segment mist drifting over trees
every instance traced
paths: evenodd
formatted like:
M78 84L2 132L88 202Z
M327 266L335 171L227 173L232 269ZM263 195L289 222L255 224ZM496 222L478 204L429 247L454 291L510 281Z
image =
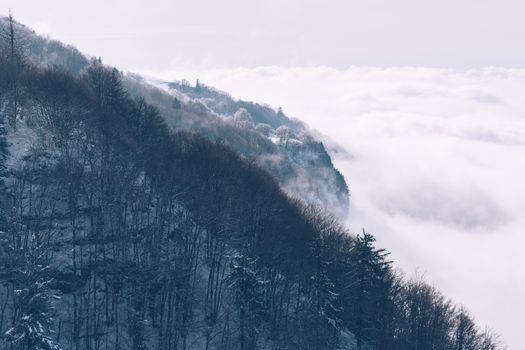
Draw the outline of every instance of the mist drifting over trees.
M208 123L211 107L171 98L121 74L116 68L105 66L100 59L86 59L72 48L50 41L37 41L9 17L2 20L0 58L0 347L12 350L185 349L408 349L500 350L501 346L498 336L476 324L465 307L457 305L419 278L408 278L393 268L388 252L376 246L374 236L364 230L357 236L341 225L338 218L326 209L283 189L284 179L310 167L289 156L313 148L301 148L306 139L325 157L330 157L315 140L296 136L291 126L255 122L257 105L243 105L229 121ZM261 161L260 154L289 155L274 167ZM155 99L170 99L171 112ZM250 138L237 139L249 135L261 142L249 143ZM282 176L286 164L291 170ZM195 85L190 92L204 89Z

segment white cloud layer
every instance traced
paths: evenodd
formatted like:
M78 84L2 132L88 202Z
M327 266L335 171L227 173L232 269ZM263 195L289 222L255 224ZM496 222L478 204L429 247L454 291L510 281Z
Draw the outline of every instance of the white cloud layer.
M347 150L336 155L335 163L345 175L352 193L349 225L355 232L364 227L376 235L380 245L388 248L399 266L409 273L420 271L449 296L469 307L481 324L485 324L502 334L511 350L521 347L525 289L523 254L525 243L525 123L525 71L493 68L469 71L417 68L353 68L343 71L325 67L311 68L290 68L264 67L252 69L216 70L200 72L173 72L166 74L151 74L164 77L196 79L229 92L239 98L267 102L275 106L282 106L288 115L299 118L329 137Z

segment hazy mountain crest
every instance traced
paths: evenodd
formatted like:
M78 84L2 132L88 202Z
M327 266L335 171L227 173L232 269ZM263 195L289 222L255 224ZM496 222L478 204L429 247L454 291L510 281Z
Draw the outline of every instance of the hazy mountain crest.
M347 215L349 199L348 187L343 176L334 166L323 144L309 133L302 122L287 117L280 108L276 110L266 105L234 99L229 95L199 82L193 86L184 81L176 82L165 82L144 78L136 74L127 74L123 79L126 87L133 96L142 98L159 108L170 126L176 129L185 129L196 132L212 140L222 140L246 158L251 159L274 175L287 192L307 202L318 205L342 218ZM37 35L34 31L22 25L16 25L31 60L43 65L63 67L75 75L79 74L90 60L75 48L51 39Z

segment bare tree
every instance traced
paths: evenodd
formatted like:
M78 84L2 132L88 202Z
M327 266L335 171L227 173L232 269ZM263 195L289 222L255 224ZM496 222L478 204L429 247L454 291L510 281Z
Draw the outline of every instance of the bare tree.
M23 38L18 33L14 19L10 10L7 20L7 26L1 30L0 35L5 48L4 53L4 58L7 62L7 66L5 78L7 90L7 104L6 113L11 126L16 127L16 123L19 116L23 95L23 89L20 80L23 69L26 64L25 47Z

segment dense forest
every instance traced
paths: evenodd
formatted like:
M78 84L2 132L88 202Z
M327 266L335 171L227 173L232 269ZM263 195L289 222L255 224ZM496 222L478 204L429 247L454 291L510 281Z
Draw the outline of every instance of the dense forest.
M126 89L121 72L94 58L76 74L57 65L40 64L31 59L10 18L2 29L0 53L0 348L9 350L196 349L271 349L494 350L503 348L496 334L477 326L467 309L454 303L419 278L407 278L393 268L388 252L376 247L371 233L352 234L325 210L287 195L272 175L219 140L212 141L197 134L170 128L160 110Z

